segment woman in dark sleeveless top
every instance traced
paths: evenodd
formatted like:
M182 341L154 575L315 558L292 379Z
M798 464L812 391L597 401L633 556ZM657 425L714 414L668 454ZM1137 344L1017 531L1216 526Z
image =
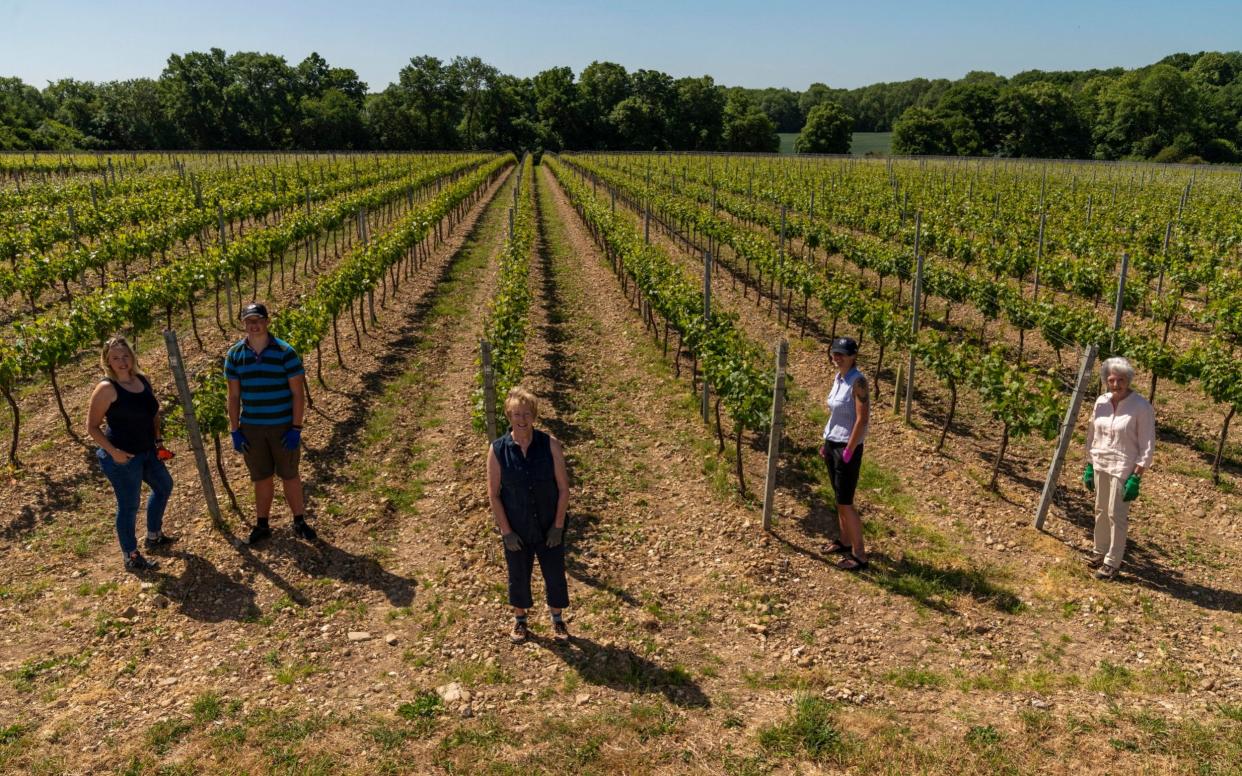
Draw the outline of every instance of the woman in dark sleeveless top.
M561 642L570 638L560 611L569 604L565 566L563 537L568 499L568 479L562 446L558 440L533 427L538 411L538 400L532 393L519 386L510 391L505 402L505 413L512 429L490 445L487 461L489 499L495 523L502 536L508 573L508 598L516 621L509 637L517 644L527 639L527 610L532 607L531 580L536 557L544 578L546 599L552 617L554 637Z
M173 484L171 476L157 452L160 447L160 407L147 378L138 371L136 355L124 337L115 337L104 344L101 359L107 377L97 385L91 396L87 422L88 435L100 446L96 454L103 472L113 486L117 501L116 530L127 570L142 571L157 568L157 564L147 560L138 551L135 527L142 483L146 482L151 489L147 504L147 534L145 543L149 550L168 543L172 540L162 532L163 517ZM106 420L106 431L101 427Z

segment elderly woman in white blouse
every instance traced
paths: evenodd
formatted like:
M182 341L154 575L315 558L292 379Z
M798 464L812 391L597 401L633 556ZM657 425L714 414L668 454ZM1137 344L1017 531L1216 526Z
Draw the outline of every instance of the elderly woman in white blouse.
M1147 399L1130 389L1136 372L1126 358L1115 357L1104 360L1100 376L1109 391L1096 400L1087 428L1085 445L1088 459L1083 477L1085 485L1095 493L1095 517L1093 566L1098 566L1096 578L1108 580L1115 578L1123 560L1127 538L1129 503L1138 496L1142 475L1152 464L1155 436L1154 411Z

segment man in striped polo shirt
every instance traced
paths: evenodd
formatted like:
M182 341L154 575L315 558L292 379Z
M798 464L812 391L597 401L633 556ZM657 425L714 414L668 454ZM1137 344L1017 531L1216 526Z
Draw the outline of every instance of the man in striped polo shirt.
M257 522L249 536L249 544L255 544L271 537L269 518L275 489L274 474L281 478L286 502L293 514L293 532L299 537L312 542L316 537L314 530L305 522L303 489L298 472L302 428L305 406L304 369L298 353L287 343L269 335L269 319L266 307L260 303L250 303L241 311L246 336L230 348L225 359L225 372L228 382L228 414L234 450L242 453L255 488Z

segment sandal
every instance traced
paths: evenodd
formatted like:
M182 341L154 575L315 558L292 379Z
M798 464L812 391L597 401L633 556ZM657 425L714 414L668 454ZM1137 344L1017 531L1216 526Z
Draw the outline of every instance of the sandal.
M825 550L828 554L847 554L852 552L852 545L843 544L840 540L834 539L830 543Z
M869 565L868 561L857 558L857 556L851 554L842 559L835 564L836 568L840 570L854 572L865 570Z

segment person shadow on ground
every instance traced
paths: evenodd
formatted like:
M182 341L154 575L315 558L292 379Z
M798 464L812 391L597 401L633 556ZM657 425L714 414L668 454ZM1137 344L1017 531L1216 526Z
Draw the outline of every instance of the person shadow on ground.
M256 618L260 613L255 601L255 593L253 589L231 578L219 570L207 558L185 551L168 552L163 557L180 559L185 565L179 577L161 573L155 577L161 593L177 606L181 614L194 620L207 623L216 623L228 620L247 621Z
M672 704L685 708L707 708L711 706L710 700L685 669L678 667L667 669L625 647L614 645L603 645L581 636L572 636L568 643L561 643L547 637L532 633L529 639L563 660L568 665L576 670L583 681L591 685L604 686L621 691L642 693L659 692Z
M301 571L310 576L334 578L346 583L366 586L383 593L392 605L398 607L411 606L415 596L416 580L398 575L387 570L375 559L351 553L327 542L321 535L314 543L307 543L291 539L286 542L274 542L273 547L279 551L286 552Z

